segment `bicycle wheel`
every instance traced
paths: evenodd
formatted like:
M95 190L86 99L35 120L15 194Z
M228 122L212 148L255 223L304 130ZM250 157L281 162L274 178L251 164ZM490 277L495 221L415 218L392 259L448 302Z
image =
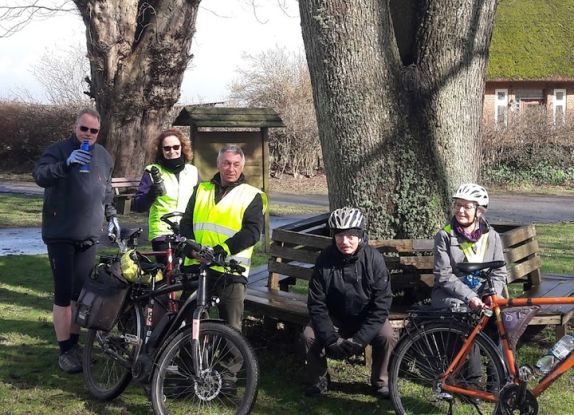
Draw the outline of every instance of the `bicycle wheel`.
M389 372L390 395L396 414L445 414L455 412L459 414L493 413L496 406L495 402L487 402L449 393L442 390L440 378L460 349L468 332L465 328L451 325L429 325L420 331L406 334L395 348ZM459 371L449 378L448 383L483 391L498 392L505 383L505 368L493 344L484 337L477 336L472 352L467 356L466 361ZM476 408L476 404L480 409L479 413Z
M259 372L256 357L250 345L240 333L226 325L218 322L201 322L199 338L199 353L201 357L201 372L199 377L195 376L193 368L191 341L192 336L189 328L183 330L169 341L158 360L151 383L151 396L154 412L161 415L192 414L249 414L254 404L258 392Z
M100 400L110 400L120 395L128 385L132 378L131 368L141 335L140 331L143 330L139 321L136 308L131 305L124 310L111 331L89 330L83 355L83 375L86 386L90 394Z

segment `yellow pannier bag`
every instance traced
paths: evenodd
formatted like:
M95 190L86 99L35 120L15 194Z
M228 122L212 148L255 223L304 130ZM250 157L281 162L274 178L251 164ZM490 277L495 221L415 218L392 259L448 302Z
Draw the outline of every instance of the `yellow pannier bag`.
M120 261L121 267L122 275L128 282L143 284L150 284L154 275L151 273L145 273L141 270L140 261L152 262L150 259L140 254L136 251L132 249L123 254ZM163 274L161 269L158 269L155 275L155 279L156 283L163 280Z

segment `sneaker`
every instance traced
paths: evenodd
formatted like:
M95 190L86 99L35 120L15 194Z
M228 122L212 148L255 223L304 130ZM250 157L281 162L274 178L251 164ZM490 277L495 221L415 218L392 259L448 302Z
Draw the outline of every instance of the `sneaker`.
M326 376L321 376L316 383L312 385L305 390L305 395L308 397L312 397L319 396L323 395L327 393L330 385L330 378L329 374L324 375Z
M72 348L71 350L78 358L81 363L82 360L83 352L83 348L81 345L77 344L75 344Z
M374 386L373 389L373 394L378 397L384 399L389 399L390 395L389 389L388 386Z
M70 374L77 373L81 372L82 370L81 358L78 356L76 351L73 348L60 355L58 359L58 364L61 370L65 372Z

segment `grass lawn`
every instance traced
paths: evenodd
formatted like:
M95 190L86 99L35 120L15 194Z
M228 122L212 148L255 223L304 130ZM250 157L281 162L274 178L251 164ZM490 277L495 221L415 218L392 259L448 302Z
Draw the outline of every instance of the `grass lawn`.
M98 402L91 398L84 387L82 375L66 375L57 368L57 349L51 321L52 293L52 280L46 255L33 256L12 256L0 257L0 403L0 414L82 414L152 414L151 408L141 386L132 385L119 397L111 402ZM379 400L368 394L368 370L361 364L349 365L333 361L330 365L333 382L332 390L324 399L311 399L303 397L302 390L306 378L297 343L299 331L290 327L272 331L253 316L246 320L245 333L255 349L260 363L261 384L254 414L394 414L390 402ZM574 274L574 224L537 225L545 272ZM574 412L574 371L565 375L544 394L540 402L540 414L553 414L566 415ZM532 364L555 342L552 330L546 330L520 349L518 362ZM5 201L6 195L0 198L0 217L3 218L11 202L32 206L30 199ZM265 262L265 256L259 252L258 262Z

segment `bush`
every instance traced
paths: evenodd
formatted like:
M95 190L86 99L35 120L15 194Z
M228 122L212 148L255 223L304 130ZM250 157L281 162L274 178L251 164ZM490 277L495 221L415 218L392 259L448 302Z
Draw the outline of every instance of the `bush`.
M574 121L571 117L561 126L553 126L544 107L534 109L530 109L520 117L513 117L514 121L507 128L499 129L485 127L482 145L482 173L481 182L487 185L491 184L515 187L526 185L545 185L574 186Z
M69 106L58 106L2 101L0 105L0 171L16 173L26 173L32 171L35 163L47 146L66 137L71 133L75 118L80 109Z

